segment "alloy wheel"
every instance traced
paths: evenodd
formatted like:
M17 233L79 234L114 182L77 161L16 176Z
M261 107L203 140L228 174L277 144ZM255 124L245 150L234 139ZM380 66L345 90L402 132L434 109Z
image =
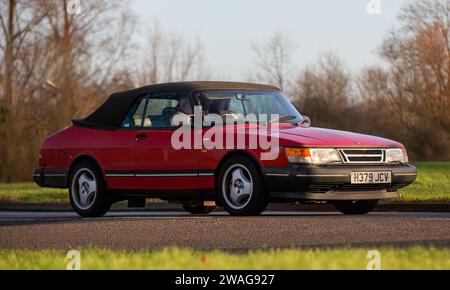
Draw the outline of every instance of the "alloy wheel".
M97 182L94 173L90 170L86 168L82 168L76 173L72 183L72 192L73 200L77 207L82 210L87 210L93 206L97 192Z
M224 195L225 200L230 207L234 209L239 210L245 208L250 201L252 197L254 188L252 176L247 168L243 165L239 164L235 164L229 168L225 173L222 185L222 191Z

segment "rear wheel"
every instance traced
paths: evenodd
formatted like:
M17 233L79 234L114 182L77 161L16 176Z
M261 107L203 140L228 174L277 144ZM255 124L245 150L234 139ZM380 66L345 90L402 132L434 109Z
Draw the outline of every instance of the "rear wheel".
M100 217L105 215L110 210L112 203L110 199L106 195L104 183L99 171L95 165L88 161L82 161L76 165L70 174L70 179L69 195L71 204L76 213L83 217Z
M229 214L237 216L252 216L261 214L267 207L269 200L269 196L261 174L259 168L247 158L238 156L230 159L224 164L219 175L218 184L218 193L220 202Z
M216 208L215 206L206 206L202 203L196 203L192 204L184 204L183 207L186 211L192 214L197 215L208 214L213 212Z
M349 215L363 215L369 213L373 211L377 205L379 201L377 200L369 200L365 201L338 201L334 203L334 205L338 211L339 211L344 214Z

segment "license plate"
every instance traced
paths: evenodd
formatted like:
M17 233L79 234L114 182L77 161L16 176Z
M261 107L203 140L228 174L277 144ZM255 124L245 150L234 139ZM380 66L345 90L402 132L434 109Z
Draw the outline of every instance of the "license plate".
M392 172L353 172L351 176L351 183L354 184L388 184L392 183Z

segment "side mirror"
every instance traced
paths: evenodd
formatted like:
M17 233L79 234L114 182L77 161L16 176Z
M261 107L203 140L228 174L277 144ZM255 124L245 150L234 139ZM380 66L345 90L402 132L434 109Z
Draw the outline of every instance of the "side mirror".
M305 116L303 116L304 122L305 123L309 125L310 126L312 126L312 122L310 118L311 117Z

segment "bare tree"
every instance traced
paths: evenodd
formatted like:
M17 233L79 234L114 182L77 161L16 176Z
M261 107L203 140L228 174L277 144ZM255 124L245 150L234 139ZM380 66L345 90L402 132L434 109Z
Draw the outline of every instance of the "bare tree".
M14 146L15 139L14 135L18 130L18 122L12 119L16 113L17 107L17 101L23 92L22 85L26 85L30 79L30 72L19 70L26 58L24 51L34 28L39 25L46 15L46 10L39 6L42 1L36 1L36 3L32 4L17 0L2 0L0 3L0 20L1 30L0 47L2 50L2 96L0 96L0 114L2 114L0 125L0 149L2 153L0 157L0 178L11 181L14 177L10 170L5 170L13 165L12 159L14 154L11 150ZM17 83L18 79L25 80L25 83ZM28 15L25 20L24 15Z
M310 116L317 125L325 126L335 128L344 128L347 123L348 117L344 116L350 105L351 85L351 77L338 57L332 54L326 54L321 56L316 64L310 65L301 72L296 84L294 96L295 95L294 103L306 114Z
M256 56L255 64L260 71L255 77L261 81L276 85L281 89L284 90L289 83L289 77L291 70L292 55L296 47L296 43L290 39L287 35L280 31L276 31L266 40L262 42L256 42L251 45Z
M72 14L67 10L68 0L0 0L0 143L0 181L30 180L29 173L35 162L40 143L45 136L69 124L72 118L84 117L102 102L111 92L132 88L141 82L150 83L163 81L182 80L197 76L203 75L203 50L199 42L189 42L175 35L168 37L157 32L151 36L150 47L150 58L146 66L140 70L136 64L138 54L141 51L133 38L136 18L125 2L117 0L83 0L81 14Z
M144 84L153 84L161 82L185 81L191 78L205 77L203 64L204 58L204 51L203 47L199 41L190 43L181 37L175 34L168 34L164 32L156 21L150 30L148 42L148 49L145 50L144 57L147 60L141 70L140 75L142 76L140 82Z
M391 32L389 36L384 41L381 54L390 66L390 76L389 81L390 91L388 100L389 104L398 108L398 120L415 136L416 144L420 144L420 141L428 143L427 146L418 145L415 149L422 154L422 158L431 157L436 155L447 156L450 137L450 6L450 0L422 0L409 3L403 8L399 16L400 28Z
M369 107L371 107L371 103L375 103L379 100L385 101L389 94L388 79L389 81L389 73L383 67L374 66L363 69L359 75L356 80L356 84L358 93L359 100L365 103Z
M29 179L29 173L33 165L39 144L44 136L68 124L73 117L84 115L98 105L114 87L120 86L122 80L128 82L128 73L124 71L130 40L134 26L134 19L120 0L83 1L83 13L76 15L69 14L66 8L68 1L50 0L23 1L17 0L0 0L0 32L1 82L2 93L0 97L0 157L1 161L0 172L0 180L9 181Z
M354 118L352 125L352 130L397 140L408 145L410 149L411 140L409 132L398 121L396 116L402 108L389 105L389 96L390 92L389 81L389 70L378 66L374 66L363 69L355 79L355 89L356 101L352 106L352 115Z
M45 32L48 37L45 45L51 53L46 56L45 67L45 80L51 80L57 89L57 98L60 105L65 111L59 113L61 119L58 123L70 121L71 117L87 114L86 106L79 106L76 102L85 101L91 101L92 105L87 106L88 111L105 96L94 98L98 101L92 102L93 95L89 91L95 88L97 96L101 94L106 95L111 89L104 89L111 84L112 78L117 82L118 78L117 74L122 73L124 66L127 62L126 57L132 56L128 53L135 24L135 18L122 2L117 0L112 1L100 0L83 2L83 12L78 15L68 14L66 7L68 1L50 1L47 5L52 12L47 19L48 26Z

